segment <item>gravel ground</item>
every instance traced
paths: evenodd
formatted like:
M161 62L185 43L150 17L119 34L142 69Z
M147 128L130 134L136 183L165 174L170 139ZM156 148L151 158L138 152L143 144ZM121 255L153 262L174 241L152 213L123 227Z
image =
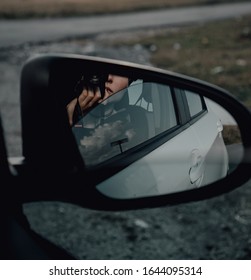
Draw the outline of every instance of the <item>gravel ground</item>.
M169 207L120 212L108 212L96 211L82 208L75 205L58 202L45 202L25 204L24 211L35 231L72 253L77 259L251 259L251 181L247 184L227 194L208 200ZM17 156L21 154L21 148L19 96L19 83L21 68L24 62L31 54L51 51L56 52L65 52L89 54L128 60L145 64L149 64L150 53L140 46L124 47L114 49L101 46L102 38L94 38L81 45L75 42L66 42L32 46L25 45L18 48L0 51L0 108L6 133L8 152L10 156Z

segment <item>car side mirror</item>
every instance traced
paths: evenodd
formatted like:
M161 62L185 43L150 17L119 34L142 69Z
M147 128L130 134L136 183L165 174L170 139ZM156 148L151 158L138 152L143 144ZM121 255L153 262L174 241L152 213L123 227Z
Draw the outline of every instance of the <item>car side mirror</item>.
M120 61L94 57L59 54L37 55L29 60L23 68L21 80L21 101L23 153L27 167L32 173L55 178L64 178L77 187L73 190L61 189L61 197L95 209L133 209L143 207L151 207L207 198L234 189L249 179L251 137L249 131L251 115L247 108L225 90L200 80L156 68Z

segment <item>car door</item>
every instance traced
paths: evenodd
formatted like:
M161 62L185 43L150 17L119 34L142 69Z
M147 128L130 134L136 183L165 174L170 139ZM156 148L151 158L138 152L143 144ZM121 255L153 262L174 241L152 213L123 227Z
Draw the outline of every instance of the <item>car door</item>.
M182 92L167 85L137 81L124 91L117 93L88 113L74 126L73 131L87 167L95 172L97 179L102 172L102 179L97 183L97 187L102 193L106 193L115 198L125 198L150 196L160 194L165 194L184 190L184 185L188 189L200 186L204 175L204 166L199 166L203 161L200 139L189 121ZM113 174L109 174L109 166L116 166L119 170ZM116 113L111 113L111 107L116 108ZM207 111L204 107L203 114ZM103 175L106 169L107 175Z
M184 91L184 93L189 114L190 121L195 137L199 140L199 144L198 148L195 152L194 157L195 160L190 172L190 176L196 178L200 178L197 182L197 186L206 185L226 176L228 171L228 163L229 163L227 150L223 138L223 124L220 118L206 103L205 99L197 94L189 91Z

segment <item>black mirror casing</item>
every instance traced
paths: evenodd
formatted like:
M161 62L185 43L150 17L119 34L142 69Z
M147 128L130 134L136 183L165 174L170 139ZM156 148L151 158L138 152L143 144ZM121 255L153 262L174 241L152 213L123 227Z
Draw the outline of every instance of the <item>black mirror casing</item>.
M23 155L27 166L36 173L42 171L57 174L61 174L65 172L69 173L74 172L75 165L84 165L78 156L78 152L74 150L74 140L66 119L67 117L64 111L59 105L54 95L48 91L50 79L51 64L55 60L51 58L41 57L27 62L23 69L21 79L21 105L22 127L23 151Z
M48 55L39 55L29 60L24 66L21 78L21 111L22 123L23 155L25 159L25 170L20 176L26 186L22 196L24 201L45 200L60 200L79 204L93 209L116 210L134 209L163 206L204 199L218 195L231 190L245 183L250 177L250 160L251 136L249 130L251 122L251 115L248 109L226 91L218 87L196 79L147 66L125 62L93 57L61 54L50 54ZM217 182L198 189L154 197L127 199L112 199L101 194L93 184L90 176L85 171L85 165L81 157L70 127L68 121L65 106L67 101L63 96L61 101L55 92L61 90L53 85L52 76L56 74L64 80L78 73L84 64L89 70L98 68L134 78L140 77L150 81L182 87L191 90L202 91L204 96L211 99L226 109L234 118L239 125L244 151L244 155L241 162L235 170L225 178Z

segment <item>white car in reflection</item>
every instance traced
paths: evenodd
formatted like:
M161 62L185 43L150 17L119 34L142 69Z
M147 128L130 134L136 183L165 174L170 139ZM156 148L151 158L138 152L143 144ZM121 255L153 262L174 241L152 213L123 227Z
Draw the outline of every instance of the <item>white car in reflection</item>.
M194 92L165 85L137 80L130 87L117 93L97 106L77 122L73 128L73 132L84 160L88 169L95 174L97 187L102 193L110 197L122 199L131 198L137 198L171 193L200 187L216 181L226 176L229 168L228 155L222 134L223 125L219 116L212 110L210 102L205 98Z

